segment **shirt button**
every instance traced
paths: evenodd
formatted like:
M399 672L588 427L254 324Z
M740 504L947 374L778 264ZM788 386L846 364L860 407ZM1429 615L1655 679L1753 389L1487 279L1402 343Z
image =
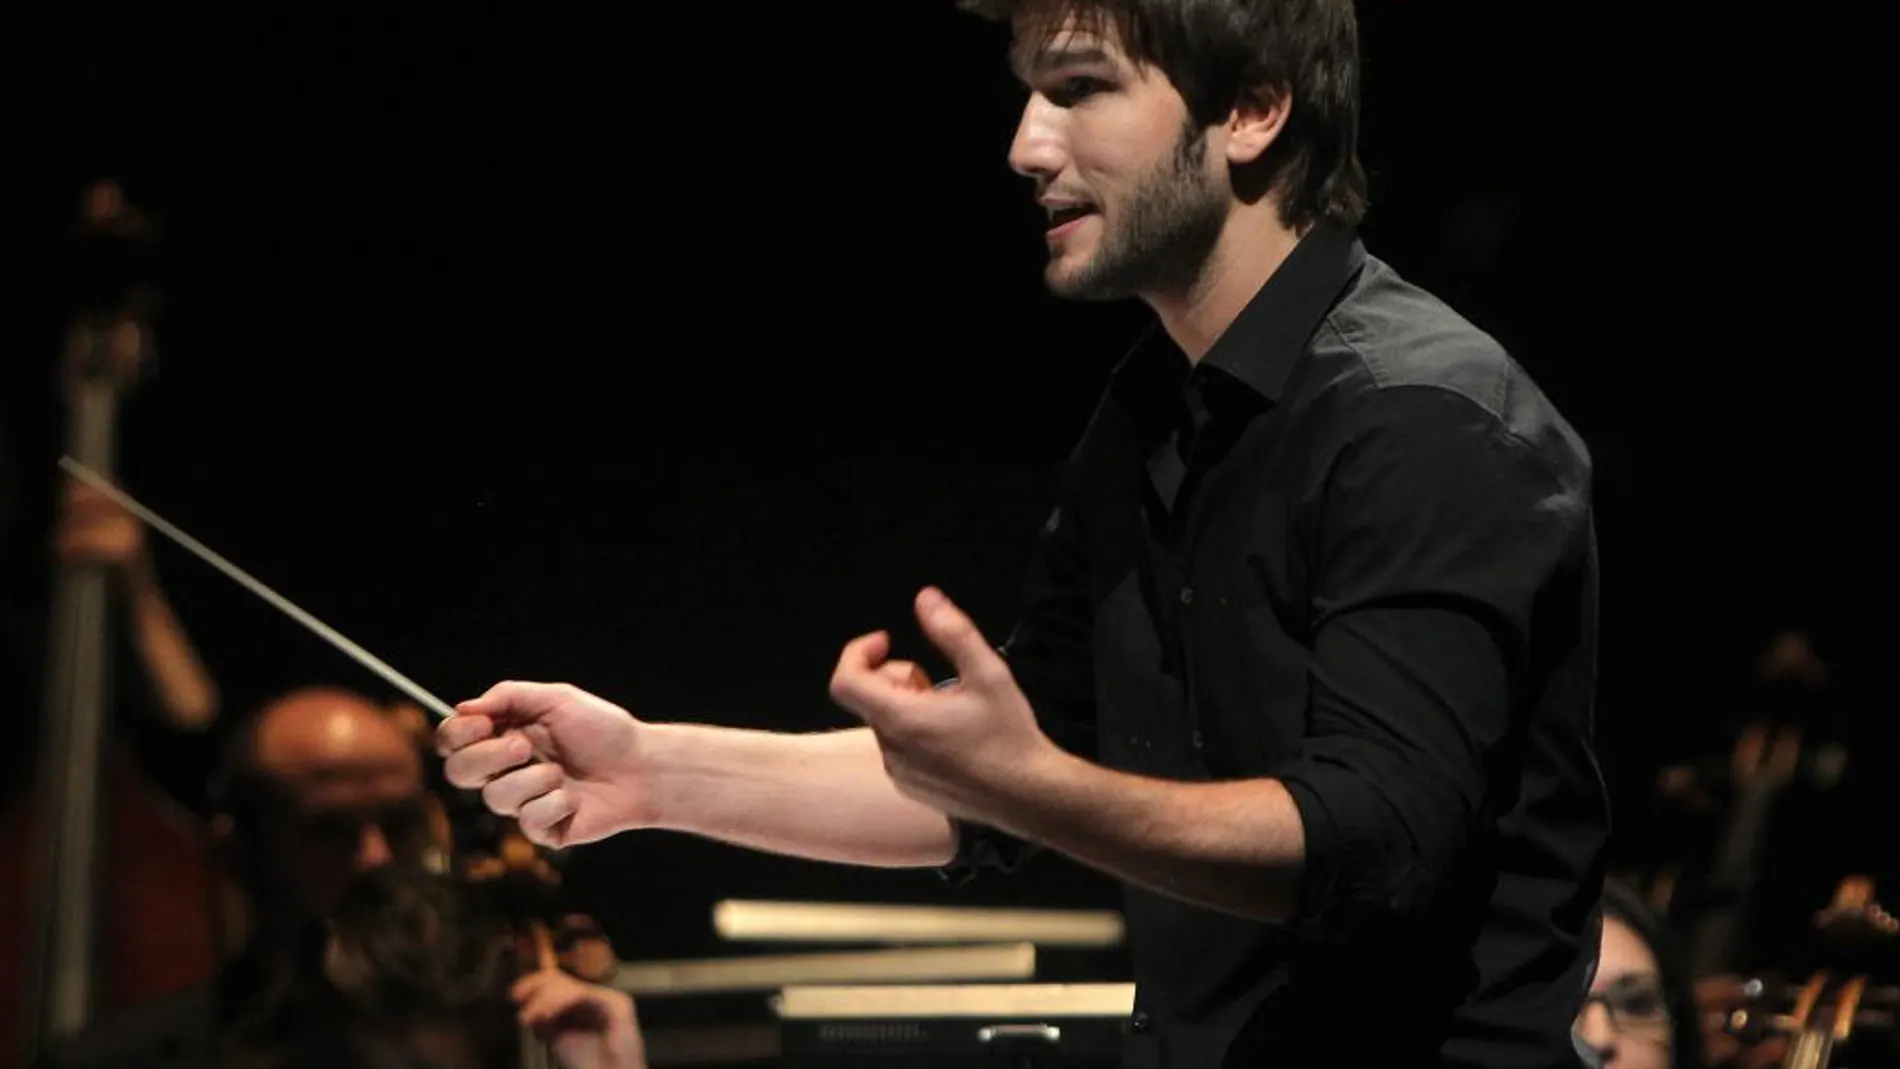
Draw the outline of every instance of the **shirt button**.
M1138 1033L1147 1033L1151 1027L1151 1021L1149 1015L1143 1011L1134 1014L1131 1020L1131 1028Z
M1188 604L1192 602L1194 593L1192 587L1183 587L1180 591L1179 596L1181 603Z

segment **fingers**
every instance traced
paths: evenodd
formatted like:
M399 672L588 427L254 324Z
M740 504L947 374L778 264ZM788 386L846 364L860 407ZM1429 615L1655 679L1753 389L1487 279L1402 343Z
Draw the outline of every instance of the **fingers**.
M475 713L460 713L441 722L434 731L438 755L446 757L474 743L491 737L494 733L494 723L489 717Z
M862 717L867 712L866 705L890 690L889 682L881 678L878 672L890 648L889 633L878 631L854 638L843 648L830 683L830 693L834 700Z
M83 512L96 514L109 504L116 506L106 495L93 486L73 478L66 485L65 506L69 512L77 514Z
M848 642L841 653L838 669L858 673L872 672L885 661L890 651L890 638L889 633L881 630L860 636Z
M72 562L122 563L135 557L143 547L143 526L131 513L90 486L74 482L63 516L54 533L55 550L61 559Z
M976 686L992 686L1008 678L1007 668L970 618L936 587L926 587L916 598L915 609L921 628L934 645L952 662L960 679Z
M457 704L457 715L443 722L436 730L437 752L445 757L496 734L497 722L513 726L540 719L581 694L568 684L505 681L495 685L479 697ZM457 782L457 786L477 786L481 784Z
M577 843L567 835L568 822L576 811L575 802L565 787L559 787L525 802L519 807L515 818L525 837L538 845L560 847Z
M631 996L619 990L591 984L560 970L540 970L524 976L511 987L510 996L518 1007L518 1022L525 1027L544 1028L571 1017L580 1018L578 1022L596 1027L616 1021L631 1021L634 1016Z
M831 680L830 693L834 701L866 722L874 724L913 706L916 701L929 695L933 688L927 675L917 666L908 662L888 662L883 659L891 646L888 634L881 631L858 637L845 646Z
M107 521L120 520L130 523L138 523L137 519L123 506L94 487L76 481L70 484L65 504L65 518L68 524L75 527L100 524Z
M511 985L510 998L524 1008L552 992L557 993L571 986L565 982L569 977L558 969L541 968L524 974Z
M512 816L528 802L558 789L564 783L564 776L559 766L543 762L529 765L495 779L482 788L483 801L494 813L504 816Z
M886 661L874 671L878 677L902 689L926 691L933 689L933 684L928 675L915 662L903 661Z
M586 991L577 984L567 982L570 978L557 970L539 970L523 977L513 985L510 993L518 1008L517 1017L520 1024L527 1027L540 1027L550 1024L586 999Z
M453 785L465 789L483 788L493 779L528 762L533 756L532 746L525 737L513 731L500 737L473 742L448 754L443 765L444 776Z

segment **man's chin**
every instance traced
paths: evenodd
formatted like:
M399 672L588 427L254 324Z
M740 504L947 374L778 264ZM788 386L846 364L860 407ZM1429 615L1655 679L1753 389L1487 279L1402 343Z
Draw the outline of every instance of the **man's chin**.
M1108 301L1117 300L1128 295L1103 285L1096 273L1057 261L1052 263L1045 269L1044 278L1045 287L1050 294L1059 299L1075 301Z

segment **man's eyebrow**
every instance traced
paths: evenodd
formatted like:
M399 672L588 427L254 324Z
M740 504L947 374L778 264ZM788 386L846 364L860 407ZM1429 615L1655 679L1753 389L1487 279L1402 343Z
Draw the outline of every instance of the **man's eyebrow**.
M1024 78L1039 74L1046 74L1059 69L1077 66L1106 66L1113 63L1109 55L1101 46L1087 45L1050 48L1038 51L1027 64L1019 60L1012 64L1018 76Z

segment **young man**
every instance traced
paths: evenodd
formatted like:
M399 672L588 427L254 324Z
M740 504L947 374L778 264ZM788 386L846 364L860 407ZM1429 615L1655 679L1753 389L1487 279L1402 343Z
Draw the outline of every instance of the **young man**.
M1551 1067L1583 1064L1571 1033L1595 960L1607 802L1591 748L1597 573L1587 450L1551 405L1494 341L1366 252L1353 235L1366 203L1356 154L1357 38L1350 0L1081 0L992 5L1013 23L1015 65L1030 92L1010 158L1050 213L1048 287L1070 299L1141 298L1159 322L1118 368L1076 450L1034 559L1021 621L998 650L936 589L917 596L919 624L957 667L958 679L934 688L916 666L890 660L882 631L845 646L830 691L866 728L798 736L643 721L569 686L503 682L438 729L448 775L547 843L583 843L633 827L674 828L764 850L866 865L942 866L953 878L1050 848L1124 880L1138 993L1126 1064L1204 1069L1237 1065Z

